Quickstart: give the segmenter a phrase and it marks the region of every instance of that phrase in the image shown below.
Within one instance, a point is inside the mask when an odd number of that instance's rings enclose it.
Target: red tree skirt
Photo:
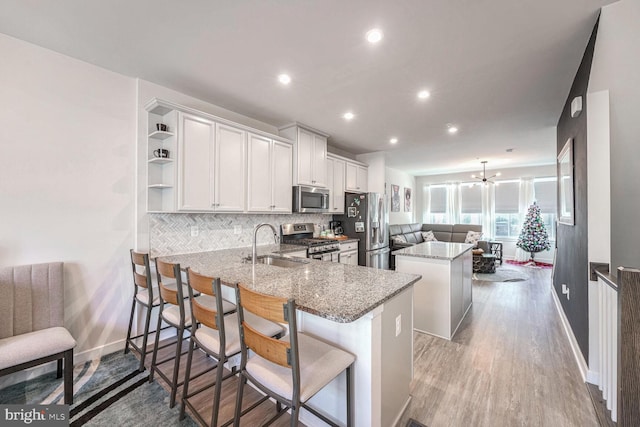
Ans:
[[[505,262],[509,264],[521,266],[529,266],[543,268],[552,268],[553,264],[537,261],[524,261],[506,260]]]

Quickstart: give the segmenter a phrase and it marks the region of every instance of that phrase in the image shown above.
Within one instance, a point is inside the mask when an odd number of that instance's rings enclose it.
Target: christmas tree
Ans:
[[[529,207],[519,238],[516,245],[523,250],[531,253],[530,264],[535,265],[534,259],[535,253],[550,249],[549,237],[541,217],[540,208],[535,202]]]

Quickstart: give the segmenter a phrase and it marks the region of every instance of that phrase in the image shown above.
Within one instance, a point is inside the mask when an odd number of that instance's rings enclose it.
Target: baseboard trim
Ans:
[[[407,400],[399,413],[394,421],[392,425],[394,426],[398,426],[412,399],[412,395],[409,395]]]
[[[552,285],[550,290],[553,296],[553,299],[564,329],[568,339],[577,365],[580,371],[583,381],[587,383],[587,377],[588,369],[587,364],[580,350],[579,346],[571,328],[570,324],[565,314],[554,287]]]

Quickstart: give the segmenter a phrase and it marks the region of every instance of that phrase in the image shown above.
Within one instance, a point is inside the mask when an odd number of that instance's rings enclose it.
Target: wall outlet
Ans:
[[[234,234],[237,235],[242,233],[242,226],[240,225],[235,225],[234,228]]]
[[[400,335],[402,328],[402,324],[401,315],[398,315],[395,320],[395,335],[396,337]]]
[[[195,237],[199,235],[199,227],[197,226],[191,226],[190,229],[191,237]]]

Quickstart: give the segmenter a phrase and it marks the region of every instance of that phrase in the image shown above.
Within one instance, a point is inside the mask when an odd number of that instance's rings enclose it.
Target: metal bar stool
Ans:
[[[178,381],[179,376],[180,358],[182,354],[182,343],[185,329],[191,326],[191,318],[190,307],[184,303],[185,291],[181,275],[179,264],[165,263],[156,258],[155,260],[160,301],[160,310],[158,318],[157,330],[159,330],[163,321],[172,327],[176,328],[177,334],[177,338],[175,355],[169,357],[161,361],[157,361],[158,350],[160,334],[156,334],[150,374],[149,378],[149,382],[153,381],[155,372],[168,383],[171,389],[170,398],[170,407],[174,407],[178,388],[184,381]],[[158,368],[158,366],[174,359],[173,376],[170,378]],[[175,288],[165,284],[164,277],[175,281]]]
[[[188,268],[187,272],[189,299],[192,317],[190,342],[183,389],[182,406],[179,419],[184,419],[185,410],[187,406],[202,425],[217,426],[222,383],[226,379],[236,375],[236,369],[235,365],[228,374],[224,375],[224,365],[229,358],[240,353],[241,349],[240,344],[238,319],[237,313],[223,314],[225,301],[222,296],[220,279],[201,275]],[[189,392],[189,384],[191,380],[210,370],[210,369],[191,377],[191,369],[193,353],[196,346],[202,351],[216,359],[216,377],[215,381],[194,391]],[[206,421],[189,399],[205,390],[215,386],[210,424]],[[284,333],[284,329],[278,324],[257,318],[249,319],[253,326],[268,336],[279,336]],[[207,301],[206,297],[215,299],[214,307]],[[224,426],[232,424],[232,419],[223,424]],[[200,293],[200,297],[193,297],[196,292]]]
[[[149,258],[148,254],[135,252],[132,248],[130,253],[133,275],[134,290],[132,302],[130,319],[127,334],[124,352],[126,355],[129,351],[130,347],[140,355],[140,361],[139,370],[141,373],[145,369],[144,364],[146,356],[152,351],[147,348],[148,339],[148,335],[157,331],[149,331],[152,309],[159,306],[160,302],[158,295],[154,295],[154,291],[150,271]],[[143,307],[146,311],[143,333],[131,337],[136,305]],[[141,347],[134,341],[142,336],[143,341]]]
[[[277,401],[276,414],[264,424],[269,425],[289,409],[291,409],[290,423],[292,427],[297,425],[301,406],[331,426],[338,426],[333,421],[306,404],[307,401],[344,371],[346,371],[347,415],[347,426],[352,426],[351,369],[356,357],[345,351],[297,331],[295,300],[261,294],[239,284],[236,291],[242,356],[239,374],[239,381],[234,421],[234,426],[239,426],[240,420],[244,385],[248,379],[261,391]],[[288,324],[289,334],[280,340],[266,336],[255,329],[245,320],[248,313],[276,322]],[[255,353],[249,358],[249,349]]]

